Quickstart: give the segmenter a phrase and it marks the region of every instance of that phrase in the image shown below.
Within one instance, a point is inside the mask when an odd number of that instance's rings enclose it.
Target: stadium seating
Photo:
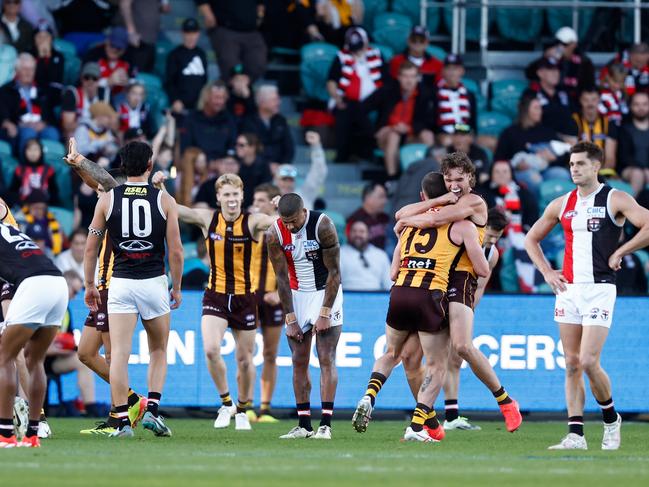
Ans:
[[[380,51],[382,59],[386,64],[394,55],[394,50],[390,47],[389,46],[380,44],[372,43],[372,46]]]
[[[63,81],[64,85],[75,85],[78,83],[82,65],[81,67],[82,62],[78,57],[74,56],[64,56],[64,74]]]
[[[480,40],[481,20],[481,15],[480,2],[475,0],[469,0],[466,2],[468,7],[472,5],[476,8],[466,8],[466,14],[465,33],[467,41],[477,42]],[[453,18],[453,9],[452,5],[442,7],[443,11],[444,24],[449,32],[452,32]],[[494,15],[492,10],[488,16],[489,27],[493,24]],[[451,5],[452,0],[445,0]]]
[[[197,246],[196,242],[193,242],[189,241],[191,242],[184,242],[183,245],[184,255],[184,259],[197,258],[198,254],[197,253]]]
[[[154,73],[161,78],[164,79],[166,75],[166,63],[167,57],[170,51],[174,49],[174,45],[171,41],[164,39],[157,41],[156,48],[156,57],[154,69]]]
[[[49,206],[49,210],[54,216],[59,223],[65,235],[69,237],[74,229],[74,212],[71,210],[65,208],[53,206]]]
[[[64,39],[56,38],[53,42],[54,48],[60,52],[65,58],[70,57],[76,57],[78,56],[76,47],[73,43],[68,41]]]
[[[2,154],[0,157],[0,162],[2,171],[2,175],[4,179],[5,185],[10,186],[16,167],[20,163],[10,155]]]
[[[649,252],[648,252],[644,250],[638,250],[633,253],[637,256],[641,263],[647,277],[648,282],[649,280]]]
[[[399,155],[400,159],[400,163],[402,171],[404,171],[412,164],[416,162],[425,158],[428,147],[426,144],[406,144],[400,148]]]
[[[546,10],[548,25],[552,33],[554,33],[562,27],[567,26],[572,26],[572,22],[573,12],[571,8],[548,8]],[[579,9],[578,26],[578,37],[582,41],[593,19],[594,9]]]
[[[326,87],[326,83],[330,67],[338,51],[337,47],[333,45],[325,43],[310,43],[302,47],[301,52],[300,76],[305,94],[310,98],[323,101],[327,101],[329,97]]]
[[[442,61],[444,60],[447,54],[445,50],[442,48],[438,46],[434,45],[429,45],[426,49],[426,53],[433,56],[439,60]]]
[[[14,78],[15,70],[15,64],[17,56],[17,53],[14,47],[3,43],[0,47],[0,85],[2,85]]]
[[[539,187],[540,196],[539,203],[539,208],[542,212],[552,200],[564,194],[573,190],[575,186],[572,182],[561,179],[552,179],[543,181]]]
[[[543,26],[543,10],[539,8],[523,8],[519,9],[511,8],[496,8],[493,13],[499,30],[502,36],[506,39],[518,42],[536,42]]]
[[[365,28],[368,32],[372,31],[374,23],[374,18],[378,15],[388,10],[388,0],[363,0],[364,7],[363,24]]]
[[[392,7],[393,11],[403,14],[409,17],[413,24],[414,25],[420,25],[421,15],[421,2],[418,0],[392,0]],[[434,33],[438,31],[440,20],[438,7],[428,7],[426,13],[426,26],[430,33]]]
[[[478,112],[485,110],[487,106],[487,100],[482,94],[481,90],[477,82],[470,78],[463,78],[462,82],[469,92],[473,93],[476,99],[477,104]]]
[[[346,219],[343,214],[335,211],[327,211],[327,214],[334,224],[338,235],[339,240],[341,245],[346,242],[346,231],[345,233],[346,225]]]
[[[43,154],[45,162],[51,165],[56,169],[59,167],[66,167],[65,163],[62,159],[67,153],[65,146],[61,143],[57,141],[45,139],[41,139],[41,143],[43,148]]]
[[[12,154],[12,150],[11,146],[8,142],[1,140],[0,141],[0,159],[2,159],[3,160],[5,156],[11,156]]]
[[[629,184],[621,180],[615,179],[608,179],[606,182],[608,185],[618,190],[623,191],[632,196],[634,196],[634,192],[632,186]]]
[[[389,12],[378,15],[374,20],[374,28],[372,34],[374,41],[380,44],[384,44],[389,46],[396,52],[401,52],[406,48],[408,35],[412,27],[412,23],[409,17],[402,14]]]
[[[492,100],[491,98],[491,109],[505,114],[514,119],[517,115],[519,100],[523,92],[527,87],[527,81],[519,79],[504,79],[495,81],[491,85]]]
[[[478,113],[477,130],[479,135],[485,135],[498,137],[503,130],[509,126],[512,122],[511,118],[499,112],[493,111],[483,111]]]
[[[500,276],[499,274],[501,288],[503,292],[518,292],[519,290],[518,278],[515,265],[513,248],[509,248],[501,255],[501,263]]]
[[[59,190],[60,199],[63,206],[68,209],[73,209],[74,205],[72,190],[72,184],[69,166],[62,165],[55,169],[57,170],[55,176]]]

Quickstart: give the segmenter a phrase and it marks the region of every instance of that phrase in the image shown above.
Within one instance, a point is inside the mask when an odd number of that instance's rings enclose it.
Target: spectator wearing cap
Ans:
[[[568,93],[559,87],[560,77],[559,64],[554,58],[548,57],[544,57],[538,63],[536,73],[539,81],[525,90],[524,95],[535,95],[541,104],[543,111],[543,124],[553,129],[565,139],[568,143],[574,143],[576,135],[574,124],[571,119],[572,106]]]
[[[34,53],[37,63],[35,79],[36,85],[42,90],[48,92],[53,106],[58,105],[63,87],[64,63],[64,58],[62,54],[53,47],[53,31],[50,25],[44,21],[39,21],[34,32]]]
[[[401,53],[394,56],[390,62],[389,69],[391,77],[397,79],[399,72],[399,68],[404,61],[409,61],[419,68],[419,71],[426,84],[436,81],[441,74],[444,65],[442,61],[427,53],[426,50],[429,45],[429,34],[427,29],[423,26],[414,26],[411,31],[408,40],[407,48]]]
[[[54,169],[44,161],[42,146],[37,139],[31,139],[26,142],[24,150],[20,158],[20,163],[15,170],[9,188],[9,197],[12,204],[18,203],[23,204],[34,190],[39,190],[49,195],[49,200],[54,204],[60,204],[60,198],[58,186]]]
[[[363,24],[364,8],[362,0],[321,0],[314,2],[309,2],[312,6],[315,29],[311,28],[308,32],[313,39],[324,40],[341,48],[345,41],[345,33],[347,29],[353,26],[357,26]]]
[[[599,94],[600,92],[600,101],[599,110],[602,115],[606,116],[609,122],[617,124],[619,126],[622,122],[623,118],[627,115],[629,111],[626,99],[625,86],[624,84],[627,76],[627,70],[622,63],[613,63],[608,65],[607,69],[601,80]]]
[[[469,125],[475,132],[477,107],[475,97],[462,83],[465,70],[462,58],[456,54],[448,54],[445,59],[441,78],[435,83],[433,93],[431,97],[431,112],[430,119],[432,123],[430,127],[438,133],[438,140],[441,145],[448,145],[450,141],[450,136],[454,131],[456,124],[462,124]]]
[[[625,87],[626,95],[630,96],[637,91],[642,91],[649,92],[649,45],[644,42],[634,44],[628,49],[611,61],[614,63],[622,63],[627,70],[627,75],[625,81]],[[604,79],[608,70],[608,64],[602,68],[600,75],[600,80]]]
[[[481,184],[489,178],[489,172],[490,166],[489,161],[489,157],[485,150],[478,145],[474,143],[475,139],[474,134],[470,126],[466,124],[456,124],[451,140],[450,144],[447,148],[448,153],[457,152],[462,152],[466,154],[473,163],[475,167],[476,177],[476,184]]]
[[[630,98],[630,118],[620,127],[617,159],[618,163],[616,169],[619,174],[632,185],[635,194],[639,193],[649,182],[649,93],[637,92]]]
[[[298,187],[296,183],[298,172],[295,166],[291,164],[281,164],[275,174],[274,184],[279,188],[281,195],[294,192],[301,196],[304,202],[305,209],[313,209],[313,205],[321,190],[322,186],[325,182],[328,171],[326,157],[321,142],[320,136],[317,132],[309,131],[305,133],[305,140],[310,148],[310,166],[303,183]]]
[[[118,26],[112,28],[104,43],[89,50],[84,57],[84,62],[97,62],[100,68],[100,86],[105,86],[110,88],[112,96],[120,93],[127,86],[131,72],[131,65],[124,58],[129,42],[128,32],[122,27]]]
[[[66,138],[72,135],[80,123],[88,123],[91,119],[90,108],[92,104],[99,102],[110,103],[110,90],[107,86],[99,86],[100,70],[99,64],[94,62],[88,62],[82,67],[80,80],[80,85],[75,87],[71,86],[67,87],[62,96],[61,111],[61,120],[62,128]]]
[[[259,184],[272,182],[273,177],[270,166],[261,154],[263,149],[260,141],[257,135],[253,133],[242,133],[237,138],[235,146],[236,157],[239,163],[239,170],[238,174],[243,182],[244,192],[243,209],[247,208],[251,206],[253,201],[254,190]]]
[[[0,87],[0,116],[3,138],[17,144],[18,153],[22,153],[26,140],[33,138],[59,140],[59,131],[55,128],[56,122],[51,104],[46,91],[39,88],[35,83],[36,61],[32,55],[27,53],[23,53],[18,56],[16,63],[16,74],[15,79]]]
[[[130,128],[125,131],[123,137],[123,144],[127,144],[127,143],[135,141],[142,142],[147,142],[148,144],[148,139],[145,133],[142,128]]]
[[[263,147],[262,155],[268,163],[282,164],[291,163],[294,157],[295,147],[287,120],[280,112],[281,101],[277,86],[266,84],[258,87],[255,92],[255,99],[257,107],[257,111],[244,119],[241,124],[240,131],[256,134]]]
[[[392,281],[390,275],[390,259],[383,249],[378,248],[369,242],[369,229],[363,221],[357,220],[350,225],[348,231],[348,242],[340,247],[340,255],[341,282],[347,291],[388,291],[392,286]]]
[[[117,108],[119,120],[119,131],[123,134],[130,129],[141,129],[148,138],[152,138],[154,134],[153,129],[153,122],[150,107],[146,100],[146,90],[143,84],[137,81],[131,81],[126,89],[125,95],[125,99]]]
[[[607,168],[616,169],[616,164],[617,143],[618,135],[618,127],[616,123],[609,121],[608,117],[600,113],[601,99],[598,89],[594,86],[582,90],[579,98],[580,110],[572,115],[576,127],[578,140],[592,142],[602,149],[604,153],[604,161],[603,168]]]
[[[191,147],[198,147],[204,152],[210,161],[225,157],[234,146],[237,133],[237,128],[234,118],[227,110],[228,91],[224,82],[220,80],[208,84],[202,89],[196,110],[191,111],[185,121],[185,126],[181,138],[181,150]]]
[[[173,49],[167,57],[166,66],[165,88],[171,103],[172,111],[176,114],[180,114],[190,110],[195,109],[200,91],[207,82],[207,56],[204,50],[198,44],[200,33],[200,27],[195,18],[186,18],[182,25],[182,44]]]
[[[384,152],[384,159],[387,176],[391,179],[396,178],[399,172],[399,147],[404,143],[412,143],[419,142],[431,146],[434,142],[434,134],[427,126],[428,97],[425,89],[419,83],[419,69],[409,61],[404,61],[400,66],[397,81],[390,79],[364,101],[364,106],[367,111],[378,110],[376,139],[378,147]]]
[[[265,12],[264,2],[257,0],[195,0],[199,10],[204,19],[206,29],[216,55],[221,78],[228,83],[232,67],[241,63],[254,82],[263,76],[266,70],[267,56],[267,48],[263,38],[258,29],[263,20]]]
[[[117,138],[111,129],[116,126],[117,114],[110,104],[99,101],[92,104],[89,109],[91,120],[84,120],[79,123],[74,133],[77,144],[77,148],[79,152],[87,155],[87,157],[98,162],[103,158],[112,161],[117,153],[119,147]]]
[[[52,254],[55,256],[62,252],[64,243],[64,236],[58,221],[48,208],[49,196],[41,190],[33,190],[23,205],[21,218],[26,226],[27,231],[33,231],[38,240],[44,240],[46,247],[51,250]]]
[[[369,46],[367,34],[364,29],[357,27],[347,29],[345,47],[336,54],[328,75],[327,88],[334,109],[337,161],[348,161],[352,152],[367,158],[371,157],[373,127],[361,103],[382,86],[385,76],[385,67],[379,50]],[[352,141],[357,142],[354,148]]]
[[[593,85],[595,78],[595,69],[591,60],[584,54],[580,52],[577,33],[570,27],[565,26],[558,29],[553,40],[544,51],[544,56],[533,61],[526,69],[526,76],[533,82],[538,82],[537,70],[544,57],[552,58],[557,61],[560,75],[559,89],[566,92],[574,106],[578,104],[579,93],[585,88]]]
[[[251,78],[245,71],[242,65],[239,64],[233,67],[230,78],[228,82],[229,92],[228,105],[228,109],[235,117],[239,125],[246,118],[254,115],[257,110],[251,84]]]
[[[387,202],[387,191],[383,184],[376,182],[368,183],[363,189],[362,196],[362,206],[347,217],[347,234],[355,221],[361,221],[365,223],[369,232],[369,242],[373,245],[381,249],[385,248],[388,229],[387,227],[390,219],[385,210]]]
[[[170,12],[170,4],[168,0],[120,0],[119,4],[121,13],[128,33],[129,43],[129,55],[133,65],[138,71],[152,72],[155,64],[156,48],[161,22],[161,14]]]
[[[4,35],[6,42],[14,47],[18,53],[27,52],[32,52],[33,48],[33,28],[20,14],[22,0],[3,0],[2,5],[2,16],[0,19],[0,27]]]

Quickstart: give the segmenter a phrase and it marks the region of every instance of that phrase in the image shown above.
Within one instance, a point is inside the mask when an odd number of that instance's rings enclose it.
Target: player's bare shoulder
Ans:
[[[337,232],[334,224],[332,220],[325,214],[323,214],[319,222],[317,229],[317,234],[320,245],[323,249],[330,249],[335,247],[339,247],[339,242]]]

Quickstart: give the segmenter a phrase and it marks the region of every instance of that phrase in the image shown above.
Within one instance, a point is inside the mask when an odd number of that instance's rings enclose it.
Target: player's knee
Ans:
[[[277,352],[276,350],[268,349],[265,348],[263,352],[263,359],[266,364],[275,364],[277,356]]]
[[[568,375],[572,375],[576,374],[581,373],[582,369],[582,364],[579,355],[574,355],[566,355],[565,358],[566,368],[566,372]]]
[[[92,363],[94,358],[95,358],[95,354],[92,353],[84,348],[79,348],[78,353],[78,357],[81,363],[85,364],[84,365],[88,366]]]
[[[599,367],[599,360],[597,356],[589,354],[584,354],[586,355],[580,356],[579,361],[582,369],[587,373],[597,370]]]
[[[407,375],[410,372],[418,372],[421,367],[421,360],[418,360],[418,358],[410,354],[404,354],[400,356],[404,369]]]
[[[205,354],[207,361],[212,362],[216,362],[222,360],[221,353],[219,348],[213,347],[215,348],[209,348],[205,349]]]
[[[302,354],[294,354],[292,360],[294,368],[302,370],[303,369],[308,369],[309,365],[309,359],[308,355]]]
[[[468,359],[472,353],[473,347],[472,343],[468,342],[459,342],[453,344],[453,347],[459,357],[464,360]]]
[[[324,355],[320,357],[319,358],[320,369],[331,369],[335,364],[335,357],[328,355]]]
[[[246,372],[251,368],[252,364],[252,357],[246,354],[241,354],[237,359],[237,363],[238,369],[242,372]]]

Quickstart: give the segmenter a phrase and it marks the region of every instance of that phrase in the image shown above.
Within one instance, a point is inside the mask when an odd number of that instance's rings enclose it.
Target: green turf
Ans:
[[[361,435],[353,431],[350,422],[341,420],[334,422],[334,440],[329,442],[313,440],[278,440],[278,436],[288,431],[294,424],[286,421],[273,425],[253,425],[253,432],[236,432],[232,429],[215,431],[210,420],[171,420],[167,422],[173,430],[174,438],[157,438],[138,428],[135,439],[113,439],[101,437],[80,437],[78,430],[89,425],[87,420],[53,418],[51,422],[55,437],[44,441],[40,450],[14,449],[0,451],[1,485],[94,486],[112,485],[165,486],[287,486],[364,485],[368,487],[424,485],[572,486],[649,486],[649,424],[624,423],[622,449],[613,453],[600,451],[601,425],[593,423],[585,427],[591,450],[576,452],[548,452],[545,447],[561,439],[566,430],[563,423],[524,423],[522,430],[514,434],[507,433],[500,423],[482,423],[483,430],[476,432],[450,432],[441,444],[399,443],[406,422],[371,422],[367,433]]]

